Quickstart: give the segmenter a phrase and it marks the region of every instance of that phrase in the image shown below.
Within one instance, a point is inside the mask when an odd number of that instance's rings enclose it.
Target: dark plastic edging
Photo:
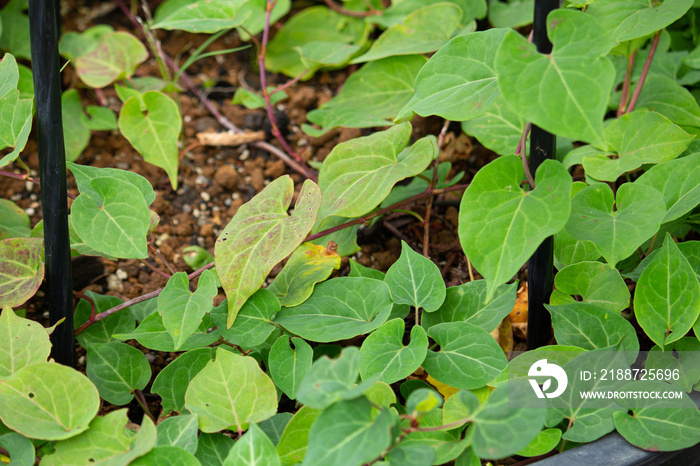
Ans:
[[[615,432],[605,436],[594,442],[580,446],[537,462],[531,466],[663,466],[691,466],[700,465],[700,443],[683,450],[668,452],[651,452],[639,449],[630,444],[619,434]],[[692,392],[690,396],[700,408],[700,392]]]
[[[60,21],[57,10],[60,2],[52,0],[29,0],[30,39],[37,120],[37,129],[42,207],[44,231],[45,272],[50,325],[54,324],[65,317],[64,322],[55,329],[51,336],[52,346],[52,356],[58,363],[75,366],[75,354],[73,328],[72,276],[68,227],[67,206],[66,171],[62,121],[60,74],[58,48],[58,37]]]
[[[553,285],[553,237],[548,237],[538,248],[528,262],[528,318],[527,349],[531,350],[549,344],[551,337],[551,316],[544,306],[549,301]],[[529,168],[533,176],[540,164],[546,160],[555,158],[556,144],[556,139],[554,135],[543,130],[535,125],[531,126],[530,141]],[[549,54],[552,49],[552,45],[547,36],[546,19],[548,14],[559,7],[559,0],[536,0],[534,8],[533,33],[533,42],[540,53]]]

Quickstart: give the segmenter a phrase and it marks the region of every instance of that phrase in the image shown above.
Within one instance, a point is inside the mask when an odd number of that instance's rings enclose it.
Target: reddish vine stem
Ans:
[[[147,261],[142,259],[138,260],[144,265],[151,269],[152,271],[165,278],[168,279],[172,276],[171,275],[163,271],[152,265]]]
[[[134,305],[159,296],[163,289],[161,288],[154,291],[120,304],[96,315],[94,320],[85,322],[75,331],[75,336],[81,333],[95,322],[102,320],[110,315]],[[215,265],[214,260],[204,266],[188,275],[188,281],[199,276],[205,271],[214,267]]]
[[[360,18],[370,16],[380,15],[383,13],[379,10],[371,9],[368,11],[355,11],[346,9],[337,4],[332,0],[324,0],[324,3],[331,9],[345,15],[350,16],[356,17]]]
[[[628,63],[622,89],[620,103],[616,115],[618,118],[624,114],[626,107],[628,103],[629,95],[630,82],[636,56],[638,50],[636,50],[629,56]]]
[[[173,275],[177,273],[173,266],[168,262],[154,246],[150,243],[148,243],[148,248],[155,254],[168,269]],[[169,278],[171,277],[166,275],[168,279]]]
[[[179,79],[183,82],[188,89],[202,104],[217,121],[225,128],[237,133],[243,133],[244,131],[236,126],[218,110],[202,91],[199,90],[194,82],[187,74],[183,72],[179,75]],[[272,145],[263,141],[252,143],[253,146],[266,151],[274,155],[280,159],[293,170],[302,175],[311,179],[315,179],[313,172],[306,166],[298,163],[283,151]],[[138,29],[145,38],[147,34],[142,24],[136,18],[122,0],[113,0]],[[157,51],[160,55],[161,59],[165,63],[176,73],[180,71],[179,67],[170,56],[167,55],[162,49],[158,48]]]
[[[265,20],[262,38],[259,49],[258,59],[261,87],[268,117],[271,127],[272,133],[282,146],[288,155],[292,157],[296,162],[303,166],[304,163],[300,156],[293,150],[279,129],[271,100],[271,95],[267,89],[267,76],[265,65],[266,50],[269,40],[271,18],[271,14],[277,3],[277,0],[267,0],[266,9]],[[315,180],[315,175],[309,172],[305,175],[310,179]]]
[[[81,292],[73,290],[73,294],[79,298],[84,299],[90,303],[91,307],[91,311],[90,320],[94,320],[96,313],[96,305],[94,301],[90,297],[85,294]]]
[[[647,76],[660,39],[661,30],[655,34],[642,70],[639,81],[636,86],[628,107],[625,112],[625,114],[632,112],[637,102]]]
[[[285,83],[281,85],[280,85],[270,92],[270,96],[274,95],[276,93],[288,88],[293,85],[299,82],[302,77],[306,75],[309,71],[308,67],[300,74],[294,78]]]
[[[15,179],[22,181],[28,181],[35,184],[40,185],[40,181],[38,179],[26,174],[24,175],[14,173],[2,170],[0,170],[0,175]],[[75,201],[76,196],[67,191],[67,196]]]
[[[349,221],[342,224],[314,234],[307,236],[305,241],[312,241],[319,238],[352,226],[365,223],[373,218],[383,215],[401,206],[406,205],[429,196],[441,194],[448,192],[461,190],[465,189],[470,185],[467,184],[463,185],[457,185],[446,188],[433,190],[429,190],[400,202],[358,218]]]

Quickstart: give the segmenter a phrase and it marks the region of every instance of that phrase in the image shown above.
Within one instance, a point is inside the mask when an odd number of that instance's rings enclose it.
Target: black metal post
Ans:
[[[58,363],[75,366],[75,354],[73,328],[72,276],[68,229],[66,175],[61,106],[61,91],[58,46],[58,2],[54,0],[29,0],[30,38],[37,119],[37,126],[42,208],[44,224],[44,242],[48,304],[51,325],[64,318],[64,322],[52,333],[52,356]]]
[[[551,316],[544,306],[549,301],[553,285],[553,238],[549,236],[539,247],[528,262],[528,318],[527,349],[533,349],[547,345],[551,338]],[[556,148],[556,137],[533,124],[530,139],[529,167],[533,177],[539,165],[545,160],[555,158]],[[546,19],[548,14],[559,7],[559,0],[535,0],[533,30],[533,42],[540,53],[549,54],[552,49],[552,45],[547,36],[547,24]]]

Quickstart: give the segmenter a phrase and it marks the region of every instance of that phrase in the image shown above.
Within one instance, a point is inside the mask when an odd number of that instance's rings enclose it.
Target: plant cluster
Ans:
[[[118,116],[103,106],[84,106],[74,88],[63,93],[66,157],[79,191],[70,208],[71,251],[113,259],[147,259],[158,217],[149,207],[156,198],[151,183],[136,172],[75,164],[94,130],[118,130],[147,161],[163,169],[176,189],[182,121],[178,101],[179,85],[193,87],[185,71],[219,36],[233,29],[257,48],[262,93],[239,89],[233,103],[266,109],[279,146],[256,142],[307,178],[297,192],[289,175],[274,180],[239,210],[218,237],[213,253],[201,250],[192,273],[172,271],[165,288],[130,301],[89,293],[75,308],[76,336],[87,353],[86,375],[48,360],[50,331],[14,312],[36,293],[43,279],[42,229],[9,199],[0,201],[0,447],[17,464],[41,464],[324,465],[478,465],[482,459],[540,455],[593,441],[614,430],[640,448],[665,451],[690,447],[700,441],[700,413],[688,395],[700,382],[700,243],[696,239],[700,198],[700,105],[700,51],[694,0],[667,0],[653,3],[604,0],[569,5],[548,15],[547,30],[554,50],[542,55],[516,28],[530,23],[533,1],[435,0],[351,0],[298,8],[273,35],[270,26],[290,13],[291,0],[168,0],[136,22],[142,38],[104,25],[62,35],[60,50],[85,86],[97,90],[113,85],[123,104]],[[403,242],[400,258],[384,273],[350,260],[350,274],[330,278],[343,257],[357,253],[357,229],[392,210],[426,200],[426,240],[433,197],[448,191],[464,191],[459,210],[459,240],[468,260],[483,278],[447,288],[436,263]],[[597,388],[683,390],[682,410],[662,400],[644,404],[625,399],[599,404],[571,399],[548,409],[539,405],[525,376],[541,350],[558,354],[556,362],[572,371],[607,353],[604,369],[624,370],[641,348],[653,346],[647,366],[677,369],[675,380],[597,382]],[[350,65],[360,65],[334,98],[308,114],[307,135],[319,135],[336,127],[388,128],[338,144],[318,168],[318,176],[289,146],[276,124],[272,105],[286,98],[285,89],[321,70]],[[554,235],[555,288],[548,306],[557,344],[510,359],[490,334],[514,307],[517,285],[510,282],[539,245]],[[20,157],[32,128],[31,71],[15,59],[30,59],[25,0],[12,0],[1,12],[0,48],[8,50],[0,65],[0,166],[26,167]],[[447,162],[439,163],[440,142],[433,134],[413,141],[411,121],[415,114],[459,122],[466,133],[500,156],[477,172],[467,187]],[[138,430],[128,429],[126,408],[97,417],[101,400],[121,407],[136,398],[147,409],[143,392],[152,377],[150,362],[131,340],[150,350],[183,353],[156,376],[151,387],[170,416],[158,422],[146,415]],[[180,67],[163,52],[156,33],[160,29],[212,34]],[[557,157],[530,174],[524,161],[531,124],[557,135]],[[161,78],[134,76],[151,49],[161,66]],[[293,78],[277,88],[266,85],[268,71]],[[282,395],[297,403],[293,412],[279,411]],[[282,271],[268,284],[271,268],[287,258]],[[476,20],[487,17],[493,28],[476,31]],[[241,131],[212,109],[227,130]],[[222,291],[227,300],[215,307],[212,301]],[[431,384],[411,376],[421,370]],[[0,173],[29,180],[28,173]]]

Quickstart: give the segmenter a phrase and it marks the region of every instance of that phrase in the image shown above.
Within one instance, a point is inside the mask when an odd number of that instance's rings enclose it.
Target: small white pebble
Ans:
[[[202,175],[203,172],[201,167],[195,167],[195,171],[198,175]]]
[[[297,144],[299,147],[303,147],[307,145],[309,141],[307,139],[303,138],[302,138],[298,140]]]
[[[183,120],[185,123],[189,123],[193,120],[192,119],[191,115],[185,115],[183,119]]]
[[[13,201],[20,200],[22,196],[21,194],[17,193],[18,194],[14,194],[9,198]]]
[[[250,155],[250,153],[248,149],[244,149],[239,156],[239,160],[244,161],[248,159]]]
[[[182,208],[183,212],[188,213],[190,213],[192,211],[192,207],[188,204],[186,204],[182,206]]]
[[[33,193],[31,194],[29,195],[31,196],[29,196],[32,201],[36,201],[38,198],[37,194]]]
[[[201,175],[198,175],[195,180],[195,184],[200,185],[205,185],[209,183],[209,181],[205,176]]]
[[[35,215],[36,212],[35,209],[30,207],[30,208],[25,209],[26,216],[27,215],[31,217],[31,216]]]
[[[231,197],[233,200],[237,200],[241,198],[241,194],[238,192],[234,192]]]
[[[155,361],[156,357],[154,354],[150,353],[145,353],[145,356],[149,363],[153,363]]]
[[[25,188],[27,191],[31,191],[33,189],[34,185],[34,183],[30,181],[25,181]]]
[[[115,274],[111,274],[107,276],[107,286],[109,290],[122,292],[124,290],[122,282]]]
[[[206,244],[204,238],[200,236],[200,237],[197,238],[197,242],[199,246],[204,248]]]
[[[163,233],[157,238],[155,243],[157,247],[158,246],[161,246],[163,243],[164,242],[170,238],[170,235],[167,233]]]
[[[119,269],[117,269],[115,273],[116,276],[121,280],[125,280],[128,278],[128,274],[123,270]]]
[[[232,200],[230,198],[226,198],[224,201],[224,205],[228,207],[232,204]]]
[[[81,365],[85,365],[86,361],[86,357],[83,355],[82,357],[81,355],[79,359],[78,357],[78,364]]]
[[[205,202],[209,202],[211,199],[211,198],[210,194],[205,191],[204,191],[202,192],[201,192],[200,196]]]
[[[196,218],[197,218],[201,215],[201,211],[198,209],[194,209],[192,213],[192,215]]]

